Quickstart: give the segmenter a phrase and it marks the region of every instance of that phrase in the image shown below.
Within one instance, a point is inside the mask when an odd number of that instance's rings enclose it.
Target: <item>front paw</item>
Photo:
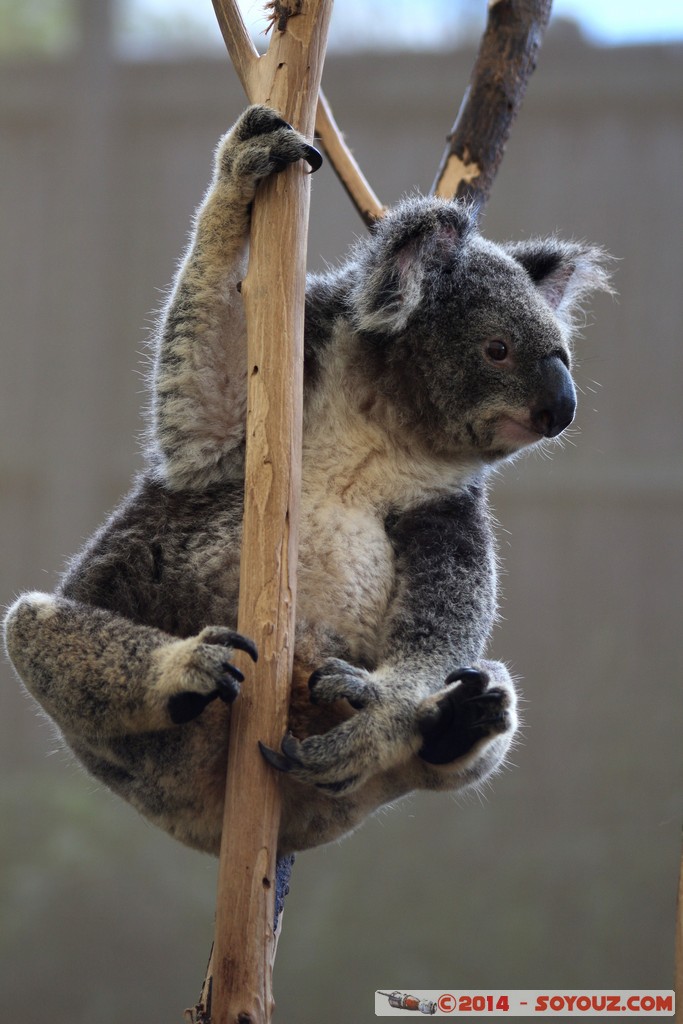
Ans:
[[[275,111],[265,105],[253,105],[244,112],[231,131],[219,145],[217,160],[219,173],[230,176],[234,175],[258,181],[274,173],[278,173],[291,164],[303,159],[310,165],[312,171],[318,170],[322,163],[322,156],[310,143]]]
[[[183,724],[197,718],[209,703],[218,699],[229,705],[237,697],[244,674],[229,661],[232,650],[243,650],[256,662],[258,653],[252,641],[229,629],[214,626],[205,628],[197,637],[175,642],[170,645],[165,661],[162,682],[175,691],[167,699],[167,711],[173,724]]]
[[[467,668],[451,673],[446,680],[448,688],[428,699],[419,710],[418,727],[423,739],[418,755],[421,759],[430,764],[440,765],[449,764],[470,753],[483,741],[511,730],[514,724],[511,694],[503,687],[489,686],[489,678],[486,672],[471,668]]]

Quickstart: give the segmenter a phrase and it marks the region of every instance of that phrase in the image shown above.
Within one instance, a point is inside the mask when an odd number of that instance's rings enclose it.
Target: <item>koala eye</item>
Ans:
[[[491,339],[485,343],[484,348],[485,354],[488,359],[493,362],[503,362],[509,357],[509,347],[507,343],[501,339]]]

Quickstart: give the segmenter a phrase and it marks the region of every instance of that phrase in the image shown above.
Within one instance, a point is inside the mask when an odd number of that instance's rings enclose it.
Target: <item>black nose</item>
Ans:
[[[576,411],[576,394],[572,378],[567,368],[558,356],[548,356],[543,359],[541,365],[542,377],[538,397],[531,411],[531,419],[534,429],[548,438],[557,437],[572,421]]]

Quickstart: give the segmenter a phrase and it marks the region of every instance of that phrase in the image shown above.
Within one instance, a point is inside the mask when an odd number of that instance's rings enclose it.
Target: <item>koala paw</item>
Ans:
[[[262,105],[255,105],[248,108],[239,119],[234,128],[223,140],[218,149],[218,166],[221,173],[251,179],[255,182],[284,169],[289,165],[303,159],[310,165],[312,172],[319,169],[323,161],[321,154],[299,133],[272,109]]]
[[[418,727],[424,741],[417,755],[427,763],[438,765],[449,764],[471,752],[482,741],[509,730],[512,725],[510,694],[504,689],[496,687],[487,688],[489,683],[487,673],[467,667],[452,673],[446,678],[446,685],[453,684],[439,694],[429,698],[420,710]]]
[[[313,736],[301,741],[289,733],[283,738],[279,754],[259,741],[259,746],[263,757],[272,767],[281,772],[291,773],[293,777],[331,794],[341,794],[353,789],[363,780],[350,759],[343,756],[343,749],[338,735],[332,736],[339,730],[333,730],[324,736]]]
[[[331,705],[338,701],[345,700],[360,713],[320,735],[314,735],[300,741],[290,732],[283,739],[279,753],[260,743],[261,754],[272,767],[331,794],[345,793],[361,784],[377,765],[372,755],[377,739],[374,726],[386,703],[386,697],[372,673],[338,658],[331,658],[312,673],[308,681],[311,704],[318,706]]]
[[[364,669],[353,666],[341,659],[332,658],[327,661],[312,673],[308,681],[311,702],[316,705],[331,704],[338,700],[345,699],[357,711],[379,703],[378,687],[372,682],[370,673]]]
[[[169,674],[178,688],[167,700],[167,708],[170,719],[175,724],[183,724],[197,718],[209,703],[218,698],[228,705],[233,702],[239,693],[239,686],[244,678],[244,674],[229,661],[229,654],[234,649],[245,651],[254,662],[258,659],[257,650],[252,641],[229,629],[212,626],[204,629],[197,637],[171,645],[175,650],[175,657],[168,667]]]

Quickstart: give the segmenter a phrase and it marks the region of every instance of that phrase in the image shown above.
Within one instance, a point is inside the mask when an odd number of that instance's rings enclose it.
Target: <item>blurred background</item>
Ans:
[[[493,493],[503,565],[503,617],[490,649],[520,676],[526,727],[510,768],[479,796],[418,795],[379,815],[343,844],[303,854],[296,861],[276,968],[277,1020],[309,1024],[371,1021],[374,989],[671,988],[682,808],[681,579],[683,313],[683,8],[677,2],[645,5],[635,0],[556,0],[553,22],[486,212],[483,231],[497,240],[554,232],[603,244],[617,257],[618,300],[600,296],[577,345],[580,410],[568,442],[549,459],[531,455],[500,472]],[[0,602],[8,604],[22,588],[51,589],[62,566],[126,489],[139,458],[145,334],[187,238],[189,218],[208,180],[212,147],[246,102],[226,56],[210,4],[187,0],[0,0]],[[217,864],[170,841],[73,764],[4,664],[0,666],[0,997],[4,1018],[30,1024],[172,1024],[198,996],[212,935]],[[465,87],[485,15],[484,0],[337,0],[324,85],[340,125],[376,191],[387,204],[414,188],[429,189]],[[309,265],[338,260],[363,227],[327,165],[314,177]],[[244,6],[261,43],[265,21],[256,2]]]

